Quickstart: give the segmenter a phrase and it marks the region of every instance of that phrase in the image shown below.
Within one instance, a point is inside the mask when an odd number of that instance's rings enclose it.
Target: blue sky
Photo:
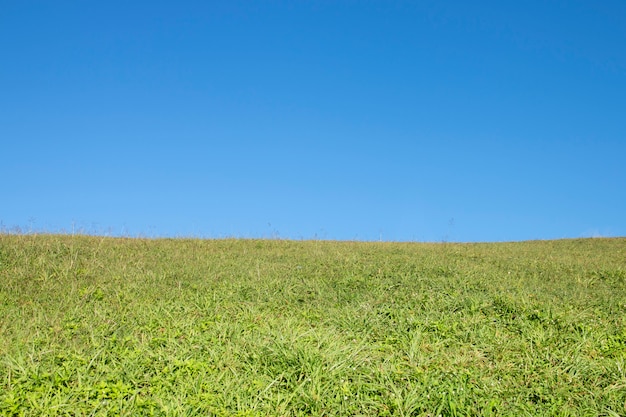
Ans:
[[[493,241],[626,235],[626,3],[620,0],[594,1],[228,1],[1,1],[0,6],[0,176],[2,183],[0,218],[3,228],[142,236],[252,237],[309,238],[352,240]]]

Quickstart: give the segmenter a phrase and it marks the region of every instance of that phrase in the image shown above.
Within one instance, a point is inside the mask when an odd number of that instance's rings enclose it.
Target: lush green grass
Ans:
[[[626,239],[594,239],[488,244],[438,244],[247,240],[156,240],[103,238],[82,236],[40,236],[0,234],[0,415],[225,415],[253,416],[330,415],[404,416],[525,415],[617,416],[626,415]]]

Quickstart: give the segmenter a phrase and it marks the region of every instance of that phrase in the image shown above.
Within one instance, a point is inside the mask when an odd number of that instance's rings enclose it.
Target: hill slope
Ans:
[[[0,415],[374,415],[626,415],[626,239],[595,239],[482,244],[373,243],[265,240],[152,240],[67,236],[0,235]]]

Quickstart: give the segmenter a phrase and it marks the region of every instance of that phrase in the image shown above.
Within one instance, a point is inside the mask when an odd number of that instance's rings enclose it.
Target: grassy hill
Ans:
[[[72,236],[0,234],[0,416],[80,415],[253,416],[332,415],[398,416],[531,415],[611,416],[626,415],[626,239],[592,239],[483,244],[445,244],[251,240],[131,239]]]

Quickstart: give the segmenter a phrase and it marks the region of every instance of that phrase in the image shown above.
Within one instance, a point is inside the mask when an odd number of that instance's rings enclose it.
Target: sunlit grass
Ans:
[[[490,244],[438,244],[249,240],[117,239],[82,236],[0,235],[0,415],[203,415],[243,416],[340,415],[396,416],[529,415],[626,415],[626,239],[592,239]]]

